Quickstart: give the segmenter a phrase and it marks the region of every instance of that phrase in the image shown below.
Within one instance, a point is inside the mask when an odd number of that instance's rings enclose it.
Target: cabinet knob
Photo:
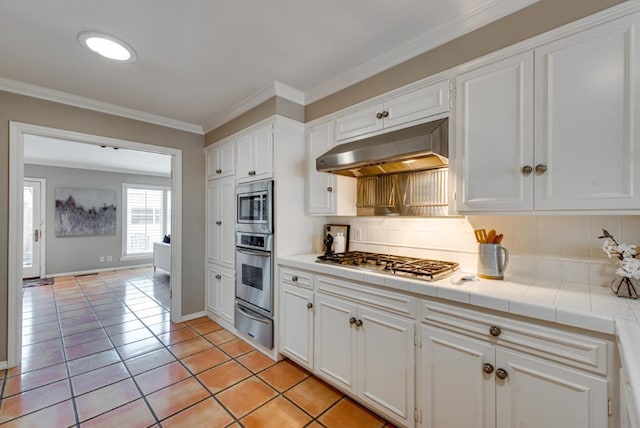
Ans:
[[[381,119],[383,117],[383,113],[382,112],[378,112],[377,114],[376,112],[376,117],[377,119]]]
[[[538,164],[537,166],[536,164],[535,170],[536,174],[540,175],[545,173],[547,169],[547,166],[543,164]]]
[[[215,277],[215,278],[219,280],[220,279],[222,279],[222,276],[220,274],[216,274]]]
[[[256,175],[256,171],[254,170],[250,170],[252,171],[248,171],[248,175],[250,176],[254,176]]]
[[[505,370],[501,368],[500,368],[496,370],[496,377],[502,380],[506,379],[508,376],[508,372]]]
[[[530,175],[533,171],[533,169],[531,166],[527,165],[526,165],[521,168],[521,170],[522,174],[526,176]]]
[[[216,169],[216,174],[221,174],[222,172],[222,170],[220,169]]]
[[[492,336],[496,337],[500,336],[501,332],[501,330],[499,327],[493,326],[492,326],[489,331]]]
[[[216,221],[215,224],[218,225],[222,225],[222,221]]]
[[[329,186],[328,188],[327,186],[327,192],[333,192],[333,187]]]
[[[294,276],[291,277],[291,281],[293,282],[297,282],[298,281],[298,277],[294,275]]]
[[[349,324],[351,325],[356,324],[357,321],[355,317],[351,317],[349,320]]]
[[[485,363],[482,368],[483,372],[487,374],[491,374],[494,370],[494,368],[491,364]]]
[[[389,116],[389,112],[387,111],[383,111],[382,113],[382,117],[385,118]]]
[[[355,323],[356,327],[361,327],[363,324],[362,320],[358,319]]]
[[[309,302],[310,303],[306,303],[308,304],[306,305],[308,309],[312,309],[313,307],[313,303]]]

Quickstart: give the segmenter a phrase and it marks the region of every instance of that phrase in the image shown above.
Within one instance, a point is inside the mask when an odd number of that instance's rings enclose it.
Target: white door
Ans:
[[[333,121],[324,123],[315,126],[307,130],[307,144],[306,148],[307,170],[306,195],[307,210],[309,214],[335,214],[335,208],[336,176],[332,174],[319,172],[316,169],[316,158],[328,151],[333,147],[334,139],[334,132]]]
[[[410,319],[406,319],[384,312],[360,306],[356,326],[358,330],[358,362],[357,367],[358,395],[374,408],[386,413],[399,422],[410,428],[414,426],[415,368],[415,359],[414,338],[415,322]]]
[[[457,93],[456,108],[456,133],[457,167],[462,176],[458,181],[457,190],[458,211],[478,211],[533,210],[533,174],[528,170],[533,164],[533,53],[527,52],[470,71],[459,76],[456,80]]]
[[[512,351],[496,349],[496,374],[497,428],[524,427],[549,428],[566,427],[607,427],[608,421],[607,380],[562,367],[557,364],[534,359]]]
[[[355,325],[357,306],[353,304],[317,293],[316,297],[315,350],[315,367],[318,375],[354,394],[356,393],[356,350],[357,344],[356,340],[357,329]]]
[[[26,179],[24,180],[23,223],[23,278],[40,278],[42,274],[41,270],[42,232],[42,228],[44,224],[44,208],[41,203],[42,186],[40,181],[33,181]]]
[[[638,51],[640,40],[640,14],[634,14],[543,46],[535,50],[536,108],[535,151],[535,165],[538,172],[535,176],[535,208],[540,210],[585,209],[638,209],[640,205],[640,160],[637,124],[640,120],[640,55]]]
[[[282,283],[281,294],[281,351],[309,370],[313,370],[313,292],[310,290],[292,286]]]
[[[448,428],[452,427],[469,428],[484,428],[495,427],[495,384],[494,380],[495,366],[494,358],[495,350],[490,344],[430,326],[423,326],[421,327],[422,343],[420,384],[422,420],[422,428]]]

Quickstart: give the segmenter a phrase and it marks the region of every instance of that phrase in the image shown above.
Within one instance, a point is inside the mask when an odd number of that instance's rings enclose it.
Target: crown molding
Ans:
[[[274,97],[277,96],[305,106],[305,94],[298,90],[278,81],[274,81],[253,94],[240,101],[224,113],[207,122],[203,128],[205,133],[209,132],[245,113],[253,108]]]
[[[188,132],[203,135],[203,128],[199,125],[173,119],[162,116],[99,101],[63,92],[0,77],[0,90],[45,100],[113,115]]]
[[[523,8],[535,3],[540,0],[493,0],[468,12],[462,16],[446,23],[407,42],[382,55],[356,67],[345,73],[310,90],[305,93],[307,105],[375,75],[408,60],[426,52]]]

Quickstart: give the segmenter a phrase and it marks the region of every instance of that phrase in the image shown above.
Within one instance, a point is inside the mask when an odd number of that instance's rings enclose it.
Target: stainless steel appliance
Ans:
[[[264,181],[237,186],[236,192],[237,210],[236,233],[236,295],[234,325],[238,331],[245,334],[269,349],[273,348],[273,205],[273,181]]]
[[[450,275],[459,268],[459,264],[455,262],[451,262],[385,254],[356,251],[344,252],[346,253],[328,254],[319,256],[316,261],[320,263],[337,264],[349,267],[358,268],[377,271],[377,272],[428,281],[432,281],[443,278]]]
[[[238,185],[236,189],[236,201],[237,205],[236,232],[247,232],[269,234],[273,234],[273,209],[272,205],[273,197],[273,180]]]

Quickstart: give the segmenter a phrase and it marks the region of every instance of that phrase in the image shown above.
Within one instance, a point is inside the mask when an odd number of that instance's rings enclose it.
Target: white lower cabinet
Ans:
[[[211,312],[230,324],[232,326],[234,322],[235,277],[235,274],[233,270],[218,266],[214,264],[208,263],[207,268],[207,285],[206,292],[207,310]]]
[[[422,428],[485,428],[492,427],[501,428],[524,427],[551,428],[608,427],[608,387],[606,378],[571,368],[555,362],[532,357],[523,353],[497,346],[490,340],[479,340],[438,327],[422,325],[421,397],[422,405]]]
[[[309,370],[313,371],[313,339],[314,335],[313,302],[313,290],[281,283],[280,299],[281,329],[280,335],[281,339],[281,352],[286,355],[297,363]]]
[[[315,302],[316,308],[315,333],[315,357],[316,374],[345,391],[359,398],[370,407],[396,422],[408,427],[414,427],[414,393],[415,365],[414,336],[415,322],[365,305],[317,293]]]

